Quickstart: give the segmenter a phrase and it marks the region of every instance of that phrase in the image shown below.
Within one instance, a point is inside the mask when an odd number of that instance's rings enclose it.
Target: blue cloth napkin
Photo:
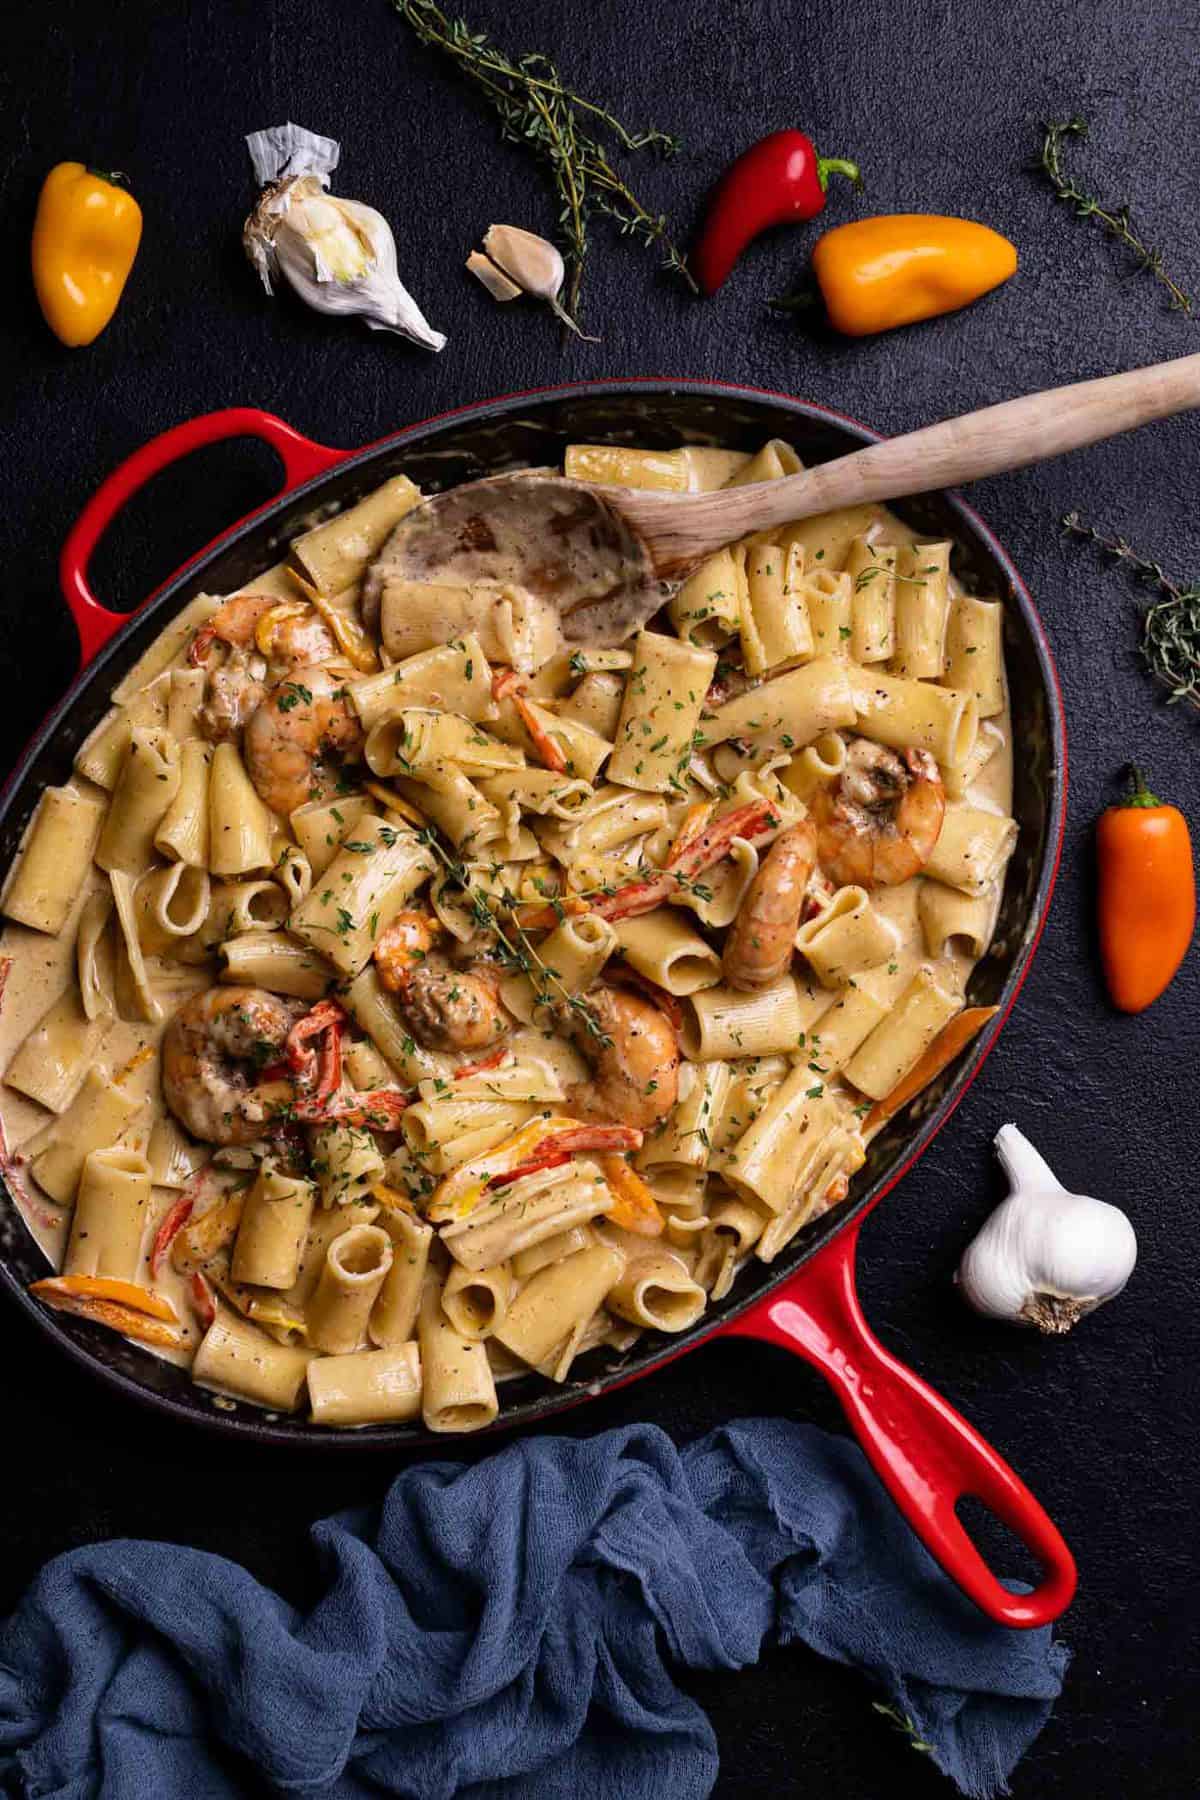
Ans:
[[[312,1536],[329,1578],[324,1598],[304,1617],[234,1564],[203,1552],[156,1542],[112,1541],[61,1555],[47,1566],[0,1633],[0,1768],[6,1791],[39,1800],[235,1800],[246,1791],[228,1746],[252,1763],[269,1790],[350,1800],[389,1794],[419,1800],[703,1800],[718,1774],[716,1738],[701,1708],[674,1685],[669,1665],[735,1671],[755,1662],[763,1645],[797,1642],[864,1671],[967,1796],[994,1795],[1045,1721],[1061,1686],[1068,1653],[1047,1631],[1012,1632],[988,1623],[935,1566],[890,1503],[856,1446],[813,1427],[760,1419],[727,1426],[681,1451],[656,1427],[618,1429],[590,1439],[538,1438],[514,1443],[473,1467],[438,1461],[409,1469],[393,1483],[377,1520],[358,1513],[318,1522]]]

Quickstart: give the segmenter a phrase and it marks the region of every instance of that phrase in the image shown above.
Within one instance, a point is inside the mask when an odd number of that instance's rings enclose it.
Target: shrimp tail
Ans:
[[[197,630],[188,649],[187,660],[191,667],[205,667],[217,638],[216,628],[210,622]]]

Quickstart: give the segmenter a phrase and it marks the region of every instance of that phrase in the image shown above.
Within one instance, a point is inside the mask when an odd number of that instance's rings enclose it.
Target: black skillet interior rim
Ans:
[[[486,402],[414,426],[360,452],[233,529],[194,565],[169,582],[80,675],[31,742],[0,800],[0,871],[7,869],[41,788],[67,779],[75,751],[106,709],[111,688],[171,616],[198,591],[230,591],[279,558],[287,541],[322,515],[349,504],[392,475],[406,472],[424,489],[445,487],[508,467],[559,463],[566,442],[583,440],[668,448],[683,442],[752,449],[773,435],[793,442],[806,462],[827,461],[876,437],[860,423],[786,396],[716,383],[654,380],[590,383]],[[558,1389],[532,1375],[504,1385],[497,1431],[529,1424],[634,1376],[697,1343],[787,1278],[842,1228],[865,1212],[921,1153],[954,1108],[982,1061],[1016,992],[1039,935],[1055,874],[1065,806],[1065,732],[1057,680],[1039,619],[1012,563],[976,515],[951,495],[937,493],[899,502],[894,510],[926,536],[954,538],[954,567],[970,590],[1008,599],[1006,648],[1014,708],[1014,811],[1021,827],[992,947],[973,974],[969,997],[974,1004],[997,1004],[1001,1013],[965,1056],[876,1139],[848,1203],[804,1230],[773,1265],[748,1264],[728,1299],[711,1308],[693,1330],[670,1339],[651,1334],[624,1356],[599,1350],[585,1359],[582,1375]],[[0,1212],[0,1278],[29,1317],[83,1368],[154,1411],[247,1440],[316,1450],[413,1447],[436,1441],[420,1428],[373,1427],[347,1433],[323,1432],[295,1419],[215,1399],[191,1383],[188,1375],[99,1328],[46,1310],[26,1293],[26,1284],[46,1273],[44,1258],[26,1232],[7,1191]]]

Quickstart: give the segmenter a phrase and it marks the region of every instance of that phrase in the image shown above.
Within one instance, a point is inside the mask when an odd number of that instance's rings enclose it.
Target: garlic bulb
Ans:
[[[465,265],[498,301],[508,301],[523,293],[544,301],[564,325],[586,342],[599,342],[598,338],[586,335],[562,305],[559,298],[565,279],[565,266],[560,252],[550,241],[521,228],[492,224],[483,240],[483,252],[472,252]]]
[[[1009,1197],[994,1211],[963,1255],[956,1278],[970,1304],[980,1313],[1053,1333],[1065,1333],[1082,1317],[1122,1291],[1135,1267],[1137,1246],[1132,1224],[1123,1212],[1104,1201],[1067,1192],[1033,1146],[1013,1124],[1005,1124],[993,1142],[1010,1184]]]
[[[275,277],[281,276],[303,301],[324,314],[361,316],[371,329],[392,331],[436,352],[446,344],[445,335],[432,329],[398,277],[395,241],[386,220],[373,208],[328,194],[329,176],[340,158],[339,144],[290,124],[250,134],[246,140],[256,176],[266,189],[242,232],[245,249],[270,295]]]

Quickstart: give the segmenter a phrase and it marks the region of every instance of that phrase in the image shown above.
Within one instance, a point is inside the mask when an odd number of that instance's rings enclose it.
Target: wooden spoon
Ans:
[[[1200,404],[1200,353],[1171,361],[1011,400],[885,441],[778,481],[696,495],[587,485],[550,474],[522,473],[466,484],[428,501],[398,525],[368,580],[368,594],[378,595],[389,578],[519,584],[556,602],[569,641],[615,645],[645,624],[674,588],[708,556],[729,542],[835,509],[951,487],[1036,463]],[[388,644],[387,605],[381,623]]]

